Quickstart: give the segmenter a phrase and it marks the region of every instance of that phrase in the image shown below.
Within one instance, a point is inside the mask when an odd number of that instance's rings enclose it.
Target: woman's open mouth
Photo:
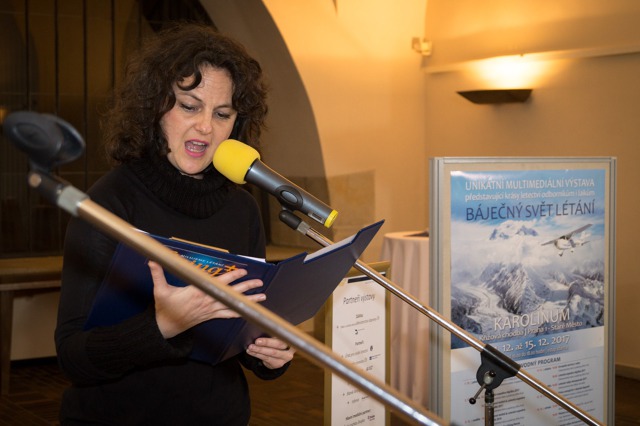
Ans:
[[[209,145],[210,144],[194,140],[190,140],[185,143],[185,148],[188,152],[196,154],[200,154],[205,152]]]

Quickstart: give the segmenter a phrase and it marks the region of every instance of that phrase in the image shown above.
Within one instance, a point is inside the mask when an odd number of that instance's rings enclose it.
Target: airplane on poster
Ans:
[[[575,230],[570,232],[550,241],[541,244],[542,246],[552,244],[559,250],[559,256],[562,256],[565,250],[569,250],[573,252],[575,248],[583,245],[589,242],[578,238],[578,234],[580,234],[587,229],[593,225],[587,224]]]

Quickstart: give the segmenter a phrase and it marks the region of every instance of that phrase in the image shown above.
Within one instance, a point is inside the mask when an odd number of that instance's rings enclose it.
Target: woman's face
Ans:
[[[202,81],[197,87],[189,91],[184,91],[174,84],[174,89],[176,100],[175,106],[163,116],[160,123],[168,142],[169,152],[168,159],[181,173],[194,177],[201,177],[200,173],[212,163],[213,155],[219,144],[230,136],[237,113],[232,107],[233,82],[227,70],[207,66],[202,69]],[[189,77],[182,82],[188,84],[192,81],[193,77]]]

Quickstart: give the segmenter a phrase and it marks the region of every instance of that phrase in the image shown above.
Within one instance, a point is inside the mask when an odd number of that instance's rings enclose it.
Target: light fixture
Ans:
[[[514,103],[525,103],[530,97],[532,89],[491,89],[489,90],[480,90],[462,91],[456,92],[471,102],[478,104],[491,104]]]
[[[415,52],[419,53],[423,56],[430,56],[432,51],[432,42],[424,38],[414,37],[412,39],[412,48]]]

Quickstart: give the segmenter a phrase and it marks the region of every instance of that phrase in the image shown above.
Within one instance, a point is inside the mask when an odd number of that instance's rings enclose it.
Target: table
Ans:
[[[392,296],[391,304],[390,347],[390,384],[408,397],[428,408],[429,389],[428,384],[429,358],[429,338],[430,319],[397,297]],[[382,249],[382,259],[390,261],[390,280],[395,284],[424,305],[429,305],[429,239],[426,231],[414,231],[410,232],[398,232],[385,234]]]
[[[0,259],[0,394],[5,395],[9,393],[12,330],[13,320],[13,299],[17,292],[38,291],[48,291],[59,288],[62,268],[62,256],[49,256],[43,257]]]

